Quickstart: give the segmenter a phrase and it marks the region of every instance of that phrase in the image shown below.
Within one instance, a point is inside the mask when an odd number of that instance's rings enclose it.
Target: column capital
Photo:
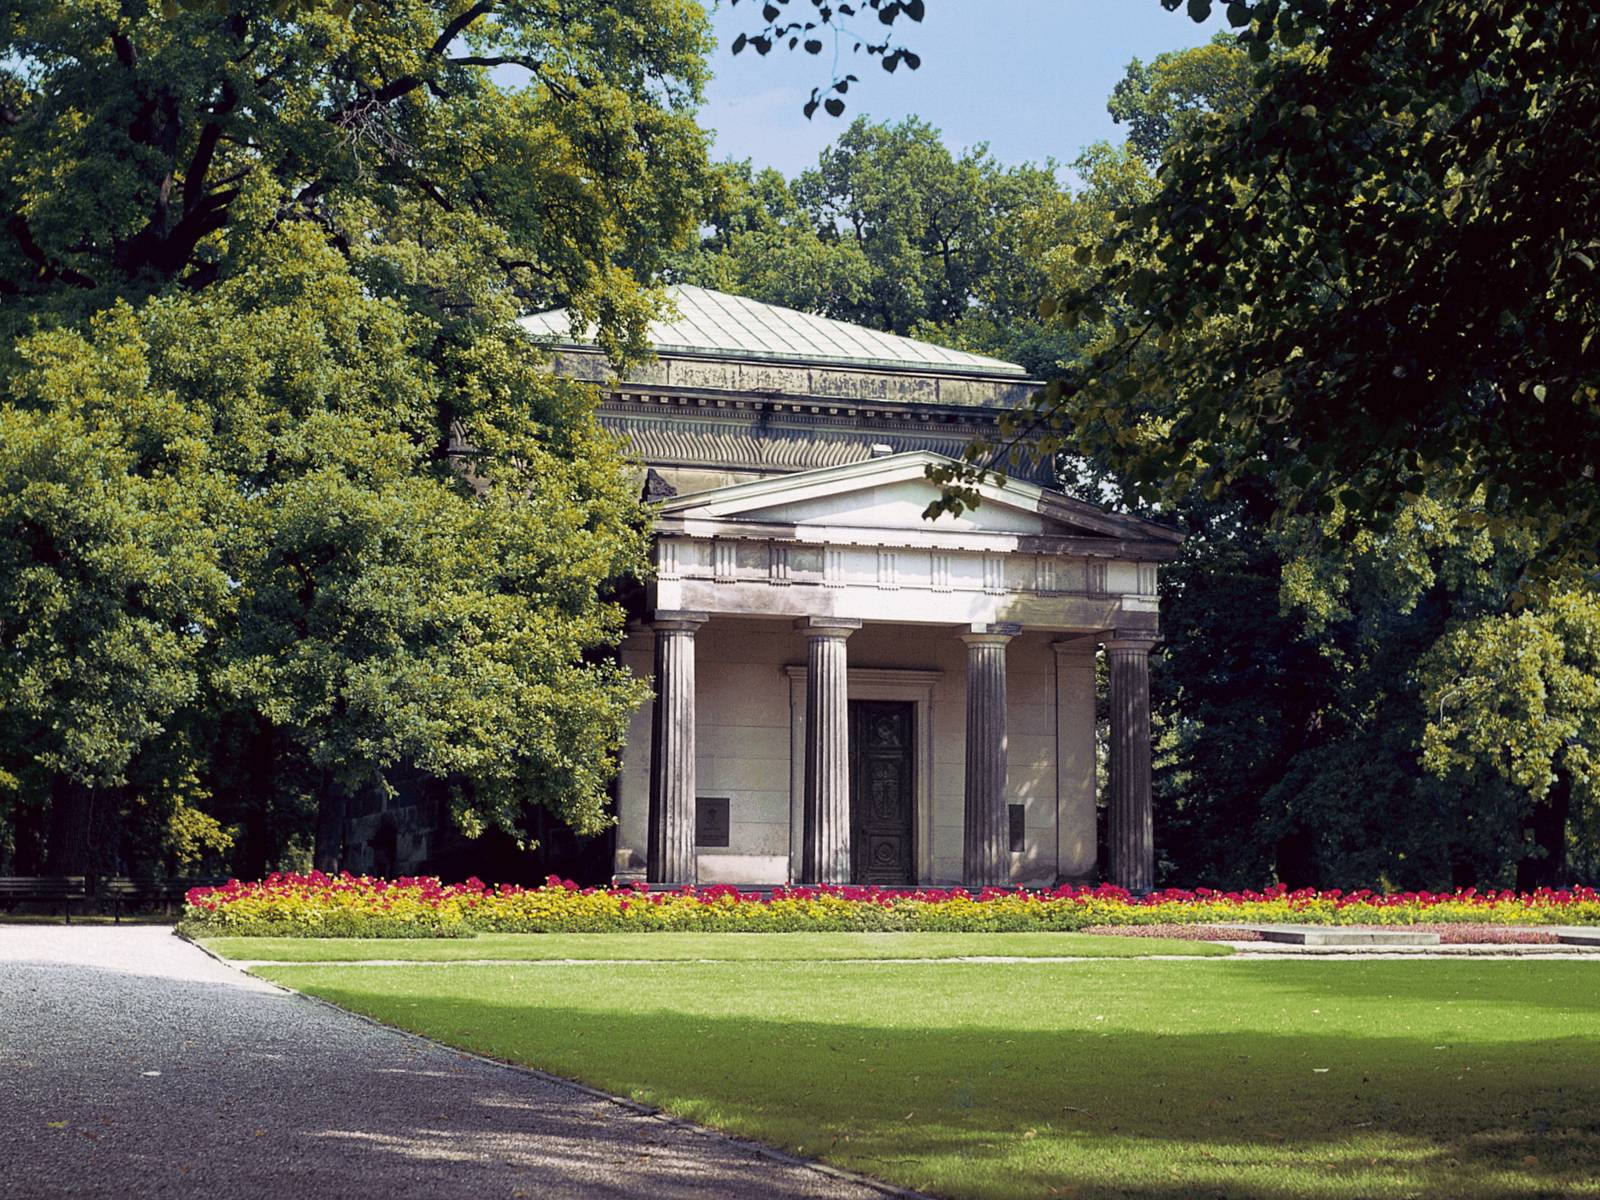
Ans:
[[[708,621],[709,615],[704,612],[680,610],[658,610],[649,623],[649,628],[658,632],[687,632],[692,633],[701,625]]]
[[[972,622],[966,631],[958,635],[960,640],[970,647],[974,646],[995,645],[1004,646],[1014,637],[1022,632],[1022,624],[1012,622]]]
[[[1114,630],[1101,642],[1107,651],[1142,651],[1148,653],[1163,641],[1161,635],[1158,631],[1139,630]]]
[[[809,638],[834,638],[843,639],[862,627],[862,619],[825,616],[808,616],[796,619],[793,625],[794,630]]]

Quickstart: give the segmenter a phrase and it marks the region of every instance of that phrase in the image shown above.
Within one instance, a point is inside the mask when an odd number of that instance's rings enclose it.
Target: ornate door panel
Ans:
[[[914,822],[915,818],[914,767],[914,704],[902,701],[850,701],[852,879],[857,883],[899,886],[915,884]]]

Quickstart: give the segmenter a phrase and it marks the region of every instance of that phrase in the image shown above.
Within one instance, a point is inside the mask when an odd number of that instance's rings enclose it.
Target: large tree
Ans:
[[[1466,516],[1476,507],[1539,538],[1538,570],[1593,569],[1600,544],[1600,348],[1591,336],[1599,323],[1600,185],[1593,148],[1600,135],[1600,15],[1591,4],[1461,0],[1241,0],[1227,9],[1256,68],[1249,105],[1189,123],[1190,134],[1169,144],[1154,194],[1122,210],[1108,238],[1078,249],[1093,277],[1058,298],[1067,317],[1097,316],[1114,293],[1123,313],[1113,338],[1040,397],[1041,410],[1066,414],[1075,435],[1114,452],[1141,494],[1153,500],[1245,478],[1269,478],[1278,514],[1346,511],[1359,518],[1345,527],[1383,529],[1410,497],[1443,490]]]
[[[56,432],[77,452],[52,460],[16,443],[8,520],[30,530],[0,624],[9,646],[0,764],[21,807],[61,789],[117,790],[117,804],[181,775],[278,847],[252,848],[248,861],[265,866],[281,846],[283,816],[319,810],[318,864],[337,865],[343,797],[420,771],[448,789],[464,826],[519,828],[528,805],[547,804],[585,833],[604,825],[604,787],[636,688],[606,661],[622,622],[603,585],[642,563],[643,519],[616,445],[594,422],[595,391],[551,378],[512,318],[529,308],[568,304],[615,354],[637,351],[657,298],[648,281],[694,224],[709,183],[695,108],[708,41],[702,9],[687,0],[621,0],[575,18],[561,6],[467,2],[125,4],[87,2],[14,5],[0,21],[0,281],[7,346],[0,354],[6,427]],[[82,862],[85,802],[50,816],[61,866]],[[182,413],[182,480],[137,416]],[[40,692],[60,646],[81,646],[67,690]],[[160,664],[129,690],[117,681],[138,657]],[[106,379],[92,415],[73,381]]]

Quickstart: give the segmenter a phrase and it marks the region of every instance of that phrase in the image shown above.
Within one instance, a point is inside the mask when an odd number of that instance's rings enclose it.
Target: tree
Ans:
[[[605,824],[604,788],[636,689],[608,659],[622,623],[607,582],[643,566],[644,518],[614,442],[595,423],[595,389],[551,378],[512,320],[524,308],[566,304],[620,357],[637,350],[659,297],[648,281],[692,228],[710,183],[694,112],[707,44],[703,11],[687,0],[623,0],[577,23],[546,7],[481,3],[237,3],[185,7],[26,3],[0,27],[0,195],[12,217],[0,245],[9,422],[61,423],[71,416],[70,388],[31,383],[47,359],[56,380],[116,367],[132,407],[166,405],[185,416],[190,457],[170,538],[227,585],[202,624],[166,591],[113,575],[92,615],[114,631],[143,620],[183,651],[156,656],[180,676],[127,697],[127,729],[88,787],[197,778],[194,795],[244,830],[243,860],[265,867],[316,810],[319,865],[338,863],[338,810],[353,789],[386,789],[397,771],[419,772],[446,788],[465,828],[525,829],[528,806],[547,805],[586,834]],[[38,455],[16,463],[16,487],[31,504],[45,478],[72,492],[101,475],[127,476],[89,524],[114,546],[150,536],[145,508],[164,468],[137,431],[96,425],[94,451],[53,465]],[[8,722],[0,761],[38,807],[29,779],[52,765]],[[6,597],[0,629],[44,637],[32,593]],[[75,674],[105,692],[141,646],[121,638],[118,659]],[[0,698],[7,717],[35,702],[33,678],[14,675]],[[59,706],[74,738],[92,740],[99,709]],[[58,807],[60,839],[82,842],[83,821]]]
[[[841,319],[867,304],[875,274],[857,240],[837,238],[799,198],[788,180],[771,167],[755,173],[748,162],[730,162],[721,167],[722,187],[699,245],[679,255],[668,269],[672,279]]]
[[[858,81],[854,74],[840,74],[839,63],[843,52],[875,58],[883,70],[892,74],[903,64],[909,71],[919,69],[921,60],[913,50],[897,42],[891,29],[900,18],[919,23],[925,14],[925,0],[808,0],[812,11],[808,13],[803,2],[790,7],[791,0],[761,0],[761,23],[734,38],[730,51],[737,56],[747,48],[764,57],[779,45],[817,57],[830,47],[833,54],[833,72],[827,84],[814,87],[802,111],[811,120],[820,106],[832,118],[843,114],[850,85]],[[735,7],[741,0],[730,0]]]
[[[1554,562],[1546,542],[1487,489],[1447,470],[1416,473],[1379,520],[1346,488],[1321,501],[1308,489],[1298,445],[1262,444],[1250,409],[1182,441],[1189,394],[1155,387],[1173,356],[1197,369],[1256,334],[1260,317],[1242,308],[1196,309],[1162,337],[1135,282],[1176,269],[1193,215],[1169,186],[1174,164],[1245,130],[1272,130],[1278,114],[1257,100],[1274,79],[1322,67],[1304,36],[1274,24],[1131,67],[1109,107],[1130,132],[1125,145],[1089,147],[1074,164],[1080,186],[1035,200],[1009,232],[1026,268],[995,264],[958,321],[914,325],[917,334],[1009,356],[1037,329],[1056,339],[1045,368],[1066,376],[1053,402],[1017,417],[1014,431],[1038,432],[1069,459],[1079,494],[1178,522],[1188,535],[1182,559],[1164,572],[1163,620],[1169,648],[1154,670],[1158,847],[1172,883],[1253,886],[1274,878],[1297,884],[1439,887],[1553,880],[1569,847],[1568,870],[1593,871],[1593,809],[1579,777],[1568,815],[1556,820],[1569,786],[1557,766],[1592,742],[1584,696],[1594,676],[1570,614],[1519,680],[1505,675],[1521,632],[1514,605],[1531,600],[1542,615],[1547,601],[1523,585],[1526,573]],[[1294,228],[1290,199],[1280,198],[1259,258],[1244,259],[1250,241],[1215,261],[1222,272],[1268,271],[1319,230]],[[1046,320],[976,298],[1008,287],[1046,297]],[[1510,745],[1533,740],[1549,753],[1532,773],[1510,770]],[[1173,454],[1194,461],[1151,482],[1144,469]],[[913,175],[899,207],[912,214],[923,202]],[[1463,657],[1481,640],[1490,658],[1481,663]],[[1539,735],[1518,735],[1520,723],[1537,720]],[[856,317],[882,326],[883,311]]]
[[[1254,100],[1254,71],[1247,52],[1230,33],[1218,33],[1207,46],[1157,55],[1148,65],[1134,58],[1108,100],[1107,109],[1117,123],[1128,125],[1127,144],[1152,170],[1158,167],[1172,142],[1192,139],[1210,116],[1245,112]]]
[[[1424,760],[1440,776],[1459,780],[1483,773],[1535,801],[1524,813],[1523,826],[1527,836],[1518,861],[1518,887],[1553,886],[1567,881],[1569,822],[1580,821],[1592,827],[1588,853],[1593,854],[1592,829],[1600,772],[1594,749],[1600,742],[1600,601],[1591,590],[1556,593],[1535,606],[1516,613],[1499,613],[1459,621],[1439,640],[1427,659],[1425,703],[1430,717],[1423,742]]]
[[[1042,327],[1035,312],[1045,281],[1039,267],[1046,213],[1057,213],[1065,195],[1052,163],[1002,168],[982,145],[954,155],[934,128],[913,117],[893,125],[858,119],[819,158],[817,166],[786,182],[776,171],[752,172],[747,163],[724,166],[724,194],[702,245],[674,262],[673,278],[982,352],[1011,355],[1031,368],[1052,368],[1069,340],[1060,330]]]
[[[1115,453],[1140,495],[1153,500],[1249,477],[1270,479],[1279,515],[1346,510],[1360,519],[1345,526],[1384,529],[1407,498],[1441,488],[1457,501],[1481,495],[1489,519],[1538,534],[1540,572],[1594,564],[1600,540],[1600,500],[1593,465],[1600,448],[1595,330],[1600,314],[1594,271],[1600,195],[1592,149],[1600,130],[1600,88],[1590,67],[1600,43],[1600,20],[1589,4],[1280,0],[1240,1],[1228,11],[1256,68],[1253,101],[1245,110],[1202,117],[1168,150],[1155,194],[1122,210],[1111,237],[1076,252],[1095,278],[1050,303],[1069,320],[1097,320],[1114,292],[1124,315],[1113,337],[1040,396],[1041,413],[1061,413],[1075,436]],[[1307,53],[1272,53],[1273,46],[1305,43]],[[1129,399],[1148,396],[1157,422]]]
[[[226,581],[204,513],[219,497],[203,471],[204,448],[199,421],[171,396],[148,391],[137,361],[125,355],[93,353],[74,335],[52,332],[25,342],[8,401],[0,405],[0,698],[0,780],[17,800],[13,823],[48,825],[48,860],[24,860],[24,867],[83,875],[93,863],[90,829],[115,828],[134,759],[200,691],[199,661],[227,606]],[[130,311],[120,307],[100,319],[102,329],[129,321]]]
[[[1038,401],[1043,416],[1065,410],[1077,440],[1091,439],[1123,456],[1140,495],[1154,501],[1251,473],[1275,478],[1279,513],[1330,512],[1336,503],[1381,529],[1408,495],[1443,486],[1459,499],[1482,493],[1491,516],[1540,535],[1539,575],[1592,569],[1600,558],[1600,485],[1593,466],[1600,448],[1600,353],[1592,335],[1600,320],[1600,199],[1592,146],[1600,139],[1599,16],[1585,0],[1541,4],[1526,0],[1230,0],[1225,13],[1255,69],[1246,108],[1242,78],[1224,56],[1183,60],[1197,78],[1177,79],[1174,61],[1133,67],[1111,103],[1119,118],[1130,103],[1135,147],[1147,157],[1175,121],[1194,133],[1166,163],[1157,194],[1122,211],[1112,238],[1081,243],[1083,263],[1103,268],[1097,283],[1050,300],[1051,308],[1095,323],[1106,285],[1125,296],[1131,318],[1115,341],[1059,379]],[[1171,396],[1160,438],[1123,418],[1118,392]],[[837,30],[856,8],[814,0],[804,48],[820,53],[812,26]],[[882,26],[922,16],[922,5],[871,4]],[[1213,15],[1214,0],[1161,0],[1203,22]],[[1211,89],[1214,102],[1192,109],[1165,96],[1169,84],[1190,99]],[[983,454],[948,499],[968,504]],[[1151,257],[1137,262],[1118,248],[1142,243],[1159,229]],[[785,0],[762,10],[770,23],[789,11]],[[857,48],[882,55],[890,32]],[[1145,341],[1160,345],[1158,356],[1129,355]]]
[[[375,273],[385,289],[438,316],[471,310],[498,287],[531,306],[570,302],[581,317],[597,321],[609,349],[638,337],[651,310],[640,286],[694,218],[699,201],[704,136],[692,119],[708,43],[703,11],[689,0],[621,0],[580,24],[539,7],[415,0],[385,5],[307,0],[285,21],[276,4],[247,2],[185,6],[168,18],[160,4],[103,5],[26,0],[7,21],[0,78],[0,202],[10,215],[0,249],[0,281],[11,321],[24,324],[44,311],[79,314],[170,286],[201,287],[235,267],[227,231],[240,220],[308,221]],[[453,277],[436,264],[401,251],[449,244],[459,261]]]

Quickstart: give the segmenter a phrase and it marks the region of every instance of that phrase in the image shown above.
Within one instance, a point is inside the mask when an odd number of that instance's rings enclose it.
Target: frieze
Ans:
[[[768,471],[799,471],[863,461],[877,455],[918,450],[959,458],[974,438],[994,435],[993,421],[930,419],[930,415],[827,410],[825,406],[806,406],[810,411],[774,411],[770,408],[739,408],[691,403],[679,405],[613,402],[603,405],[598,416],[603,427],[628,439],[634,454],[647,465]],[[1048,467],[1030,462],[1012,470],[1014,477],[1049,484]]]

